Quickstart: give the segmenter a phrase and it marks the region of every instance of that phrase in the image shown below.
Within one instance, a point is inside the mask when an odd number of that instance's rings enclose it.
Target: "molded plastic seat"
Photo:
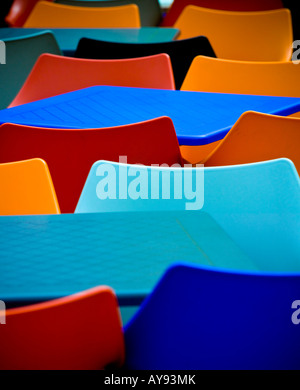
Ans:
[[[269,369],[274,370],[299,369],[299,354],[300,342],[298,328],[294,322],[297,317],[297,305],[293,307],[293,302],[300,296],[300,274],[274,273],[246,273],[233,272],[201,266],[180,263],[168,268],[151,294],[145,300],[137,313],[125,327],[125,344],[126,352],[125,369],[140,370],[238,370]]]
[[[158,0],[108,0],[110,1],[100,0],[83,1],[77,0],[57,0],[54,2],[62,4],[85,7],[110,7],[124,5],[132,4],[136,4],[139,8],[141,22],[141,26],[156,26],[160,23],[161,19],[161,11],[160,6]]]
[[[23,27],[52,28],[68,27],[81,28],[115,28],[120,27],[137,28],[141,27],[139,9],[136,4],[131,4],[122,6],[110,7],[78,7],[70,6],[44,1],[39,1],[35,6],[26,20]]]
[[[13,0],[9,11],[5,18],[5,22],[11,27],[22,27],[24,23],[28,17],[34,7],[39,0]],[[44,0],[47,1],[54,1],[52,0]]]
[[[218,58],[238,60],[255,61],[290,61],[292,54],[293,35],[290,9],[283,9],[267,11],[251,12],[235,12],[214,10],[193,6],[186,6],[173,26],[181,31],[176,39],[184,39],[196,36],[203,35],[208,38]]]
[[[108,159],[116,162],[123,156],[129,163],[154,164],[183,164],[177,138],[171,118],[165,117],[155,119],[130,125],[98,129],[80,129],[72,130],[37,128],[4,123],[0,128],[0,163],[39,157],[46,161],[50,170],[62,213],[69,213],[74,211],[90,169],[94,162],[101,159]]]
[[[196,56],[193,60],[182,85],[181,90],[208,92],[227,93],[257,95],[264,95],[294,97],[300,97],[300,67],[295,65],[292,61],[263,62],[227,60],[218,58],[211,58],[203,56]]]
[[[5,370],[96,370],[102,369],[111,364],[117,367],[122,366],[124,359],[124,341],[118,303],[114,291],[108,286],[99,286],[73,295],[37,304],[6,310],[6,326],[1,326],[0,339],[1,346],[0,369]]]
[[[207,38],[202,36],[198,36],[190,39],[185,40],[155,43],[123,43],[113,42],[83,38],[80,40],[76,50],[74,56],[78,58],[107,59],[133,58],[165,53],[170,56],[175,80],[176,89],[179,89],[195,56],[200,55],[215,57],[215,54]]]
[[[283,117],[270,115],[254,112],[246,112],[240,118],[223,140],[220,141],[216,149],[205,159],[201,162],[207,166],[221,166],[256,162],[280,158],[289,158],[294,164],[300,175],[300,118],[295,118]]]
[[[9,107],[11,107],[49,97],[96,85],[111,85],[133,87],[167,89],[175,90],[175,85],[172,67],[170,59],[167,54],[160,54],[152,56],[133,59],[109,60],[98,60],[80,59],[62,56],[58,56],[45,54],[40,56],[23,86]]]
[[[294,97],[300,97],[300,67],[290,62],[265,62],[243,61],[226,60],[217,58],[210,58],[203,56],[197,56],[193,60],[182,85],[181,90],[208,92],[245,94],[256,95],[264,95]],[[181,147],[184,158],[194,164],[204,160],[215,149],[219,142],[202,147]],[[292,116],[297,116],[300,114],[295,114]]]
[[[0,180],[1,184],[0,201],[0,215],[12,215],[35,214],[59,214],[60,210],[52,180],[47,164],[41,159],[33,158],[33,159],[0,164]]]
[[[282,0],[257,0],[253,1],[245,0],[242,1],[238,0],[231,0],[227,1],[221,0],[174,0],[171,5],[161,23],[161,26],[173,26],[185,7],[188,5],[192,5],[207,8],[220,10],[249,12],[250,11],[263,11],[283,8]]]
[[[220,167],[173,167],[154,167],[115,163],[110,161],[98,161],[92,166],[75,211],[83,213],[90,212],[134,211],[175,210],[202,210],[211,215],[244,252],[247,256],[255,262],[260,270],[283,270],[290,271],[299,270],[300,254],[299,230],[300,226],[300,179],[293,163],[288,159],[283,158],[264,162]],[[118,193],[119,181],[114,178],[119,178],[128,187],[128,196],[111,196]]]
[[[26,79],[39,56],[44,53],[48,53],[58,55],[62,54],[60,49],[54,36],[50,31],[44,31],[26,36],[3,39],[6,47],[6,65],[0,66],[0,83],[1,87],[0,102],[0,109],[6,108],[9,105],[21,88]]]

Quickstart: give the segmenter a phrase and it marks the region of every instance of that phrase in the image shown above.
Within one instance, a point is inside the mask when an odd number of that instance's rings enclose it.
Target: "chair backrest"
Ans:
[[[101,0],[82,1],[78,0],[57,0],[54,2],[62,4],[85,7],[110,7],[131,4],[135,4],[139,7],[141,26],[156,26],[160,23],[162,14],[161,12],[160,5],[158,0],[107,0],[109,1]]]
[[[210,58],[203,56],[197,56],[194,59],[188,71],[185,79],[180,90],[188,90],[206,92],[228,93],[258,95],[270,95],[275,96],[300,97],[300,67],[291,62],[263,62],[245,61],[225,60],[217,58]]]
[[[106,286],[99,286],[73,295],[37,304],[6,310],[6,326],[1,326],[0,339],[1,346],[0,363],[0,369],[33,370],[82,370],[95,370],[102,369],[111,364],[117,367],[121,366],[124,360],[124,341],[117,299],[113,290]]]
[[[249,12],[250,11],[261,11],[277,9],[283,8],[283,4],[281,0],[256,0],[252,1],[246,0],[242,1],[238,0],[231,0],[227,1],[219,0],[173,0],[171,5],[163,19],[160,25],[163,26],[173,26],[185,7],[188,5],[192,5],[207,8],[220,10]]]
[[[206,166],[218,166],[242,164],[270,160],[278,158],[288,158],[293,162],[300,176],[300,157],[299,153],[300,145],[300,119],[270,115],[256,112],[246,112],[240,118],[225,137],[218,145],[202,162]]]
[[[5,18],[5,22],[11,27],[22,27],[24,23],[28,17],[34,7],[39,0],[13,0],[11,4],[11,6],[8,13]],[[54,1],[52,0],[44,0],[47,1]]]
[[[154,164],[183,164],[180,152],[178,141],[172,121],[167,116],[130,125],[109,128],[95,129],[82,129],[70,130],[38,128],[8,124],[0,125],[0,159],[1,163],[37,157],[44,159],[47,163],[51,174],[61,210],[61,212],[74,212],[79,197],[91,167],[95,162],[101,159],[107,159],[113,161],[120,161],[120,157],[124,156],[122,160],[133,164],[138,163],[147,165]]]
[[[152,292],[142,304],[139,310],[126,326],[124,331],[126,354],[124,369],[167,370],[181,370],[276,369],[299,369],[299,354],[300,342],[299,338],[297,300],[300,294],[300,274],[252,273],[239,273],[182,263],[169,267]]]
[[[6,50],[6,66],[0,66],[0,83],[1,87],[0,102],[0,109],[6,108],[8,106],[19,91],[26,79],[39,56],[44,53],[49,53],[58,55],[62,54],[57,42],[52,32],[48,31],[44,31],[24,36],[4,39]]]
[[[141,27],[139,9],[136,4],[131,4],[122,6],[110,7],[79,7],[69,6],[45,1],[41,1],[37,3],[24,23],[24,27],[52,28],[63,28],[67,27],[80,28],[116,28],[120,27],[129,28],[137,28]]]
[[[267,11],[249,12],[236,12],[213,10],[195,6],[186,6],[173,26],[181,31],[176,39],[184,39],[196,36],[203,35],[208,38],[218,58],[251,61],[290,61],[292,54],[293,36],[291,16],[289,9],[283,9]]]
[[[109,85],[133,87],[165,89],[175,89],[174,77],[170,57],[164,53],[156,55],[131,59],[109,60],[94,60],[73,58],[69,57],[45,54],[40,56],[26,80],[23,86],[9,107],[11,107],[64,93],[97,85]]]
[[[211,215],[251,259],[263,269],[267,270],[282,269],[282,264],[289,270],[298,269],[300,258],[300,243],[298,231],[300,227],[300,179],[294,165],[290,160],[284,158],[250,164],[216,167],[169,167],[145,166],[117,163],[109,161],[98,161],[92,166],[78,202],[75,212],[91,212],[175,210],[202,210]]]
[[[33,158],[33,159],[0,164],[0,180],[1,184],[0,199],[0,215],[12,215],[35,214],[59,214],[60,210],[52,180],[47,164],[41,159]]]
[[[113,42],[83,38],[80,40],[76,50],[74,56],[78,58],[105,59],[110,59],[133,58],[165,53],[169,55],[171,60],[175,81],[176,89],[179,89],[195,56],[200,55],[215,57],[215,54],[207,38],[202,36],[198,36],[190,39],[182,40],[174,40],[169,42],[149,43],[127,43]]]

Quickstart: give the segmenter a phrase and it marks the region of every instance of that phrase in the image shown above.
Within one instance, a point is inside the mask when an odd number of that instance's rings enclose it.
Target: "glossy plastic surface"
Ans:
[[[95,163],[90,172],[76,209],[77,212],[107,212],[145,210],[151,211],[160,210],[202,210],[210,214],[237,244],[261,269],[275,271],[299,271],[300,259],[300,242],[299,238],[300,218],[300,179],[293,163],[285,158],[255,163],[228,166],[184,168],[152,167],[138,166],[102,161]],[[119,176],[123,187],[121,194],[112,192],[115,184],[119,190]],[[128,188],[128,197],[124,194]]]
[[[170,57],[166,54],[161,54],[133,59],[113,60],[94,60],[82,59],[44,54],[39,57],[32,70],[21,89],[9,107],[13,107],[19,105],[61,94],[96,85],[109,85],[133,87],[165,89],[175,89],[174,77]]]
[[[140,17],[141,21],[141,26],[156,26],[160,23],[161,19],[161,9],[158,0],[111,0],[107,1],[101,0],[100,1],[94,0],[90,1],[70,0],[57,0],[54,2],[62,4],[85,7],[108,7],[125,5],[132,4],[136,4],[139,8]]]
[[[74,55],[80,58],[107,59],[133,58],[165,53],[170,56],[176,84],[176,88],[179,89],[195,56],[202,54],[202,55],[215,57],[215,54],[207,38],[203,36],[198,36],[190,39],[180,40],[175,40],[167,42],[157,43],[128,43],[112,42],[101,40],[97,40],[82,38],[79,42],[78,46]]]
[[[0,339],[1,344],[0,369],[5,370],[94,370],[104,369],[108,365],[121,366],[124,360],[124,340],[118,304],[114,291],[110,287],[99,286],[62,298],[33,305],[6,310],[6,326],[1,326]]]
[[[94,28],[105,28],[120,27],[136,28],[141,27],[139,9],[136,4],[132,4],[114,7],[95,7],[91,8],[87,7],[78,7],[70,6],[44,1],[39,1],[32,10],[25,22],[23,27],[38,27],[49,28],[53,27]]]
[[[251,12],[238,12],[222,11],[193,6],[186,6],[173,26],[181,30],[177,39],[184,39],[200,35],[206,36],[209,40],[218,58],[251,61],[287,61],[291,60],[292,52],[293,37],[291,13],[288,9],[282,9],[269,11]]]
[[[41,159],[32,158],[31,160],[19,161],[8,163],[0,163],[0,180],[1,184],[0,201],[0,215],[44,214],[59,214],[60,210],[52,180],[47,164]]]
[[[297,306],[291,306],[300,293],[300,274],[273,274],[228,272],[223,269],[215,270],[209,267],[181,264],[176,264],[168,269],[152,293],[143,304],[140,310],[125,328],[126,355],[125,368],[136,370],[238,370],[269,370],[299,369],[299,354],[300,342],[297,325]]]
[[[244,61],[225,60],[217,58],[211,58],[203,56],[198,56],[194,58],[181,88],[183,90],[207,92],[232,93],[242,94],[261,95],[295,97],[300,97],[300,67],[292,62],[266,62]]]
[[[300,175],[300,158],[299,154],[300,142],[300,118],[289,118],[269,115],[253,112],[244,113],[227,135],[209,155],[201,162],[207,166],[218,166],[231,165],[256,162],[274,159],[283,157],[288,158],[293,162]]]
[[[94,162],[100,159],[106,159],[118,162],[120,158],[132,164],[140,163],[148,165],[153,164],[183,164],[177,138],[172,121],[168,118],[159,118],[145,122],[125,126],[110,128],[64,130],[60,129],[38,128],[6,124],[0,126],[0,162],[2,163],[38,157],[44,159],[47,163],[51,174],[61,210],[64,213],[74,211],[90,169]]]
[[[281,0],[239,0],[197,0],[172,0],[171,5],[163,19],[160,25],[165,27],[174,25],[174,24],[184,9],[188,5],[192,5],[207,8],[219,10],[236,11],[261,11],[277,9],[284,8]]]
[[[6,64],[0,65],[0,82],[1,86],[0,103],[0,109],[7,108],[21,88],[39,56],[44,53],[48,53],[58,55],[62,54],[57,42],[52,32],[45,30],[46,31],[33,33],[25,36],[9,38],[1,38],[5,44],[6,56]]]
[[[243,113],[248,110],[278,115],[286,116],[300,111],[300,98],[210,93],[170,90],[161,90],[150,88],[142,88],[107,86],[94,86],[7,109],[0,111],[0,123],[16,123],[31,126],[75,129],[123,126],[153,119],[163,116],[168,116],[173,122],[180,145],[204,145],[222,139],[228,132]]]

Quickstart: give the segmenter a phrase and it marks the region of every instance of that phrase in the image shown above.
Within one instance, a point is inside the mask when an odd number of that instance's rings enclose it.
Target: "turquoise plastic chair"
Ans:
[[[3,39],[6,49],[6,65],[0,65],[0,84],[1,88],[0,101],[0,109],[4,109],[9,105],[21,88],[39,56],[44,53],[63,55],[52,32],[47,30],[31,34],[24,36]]]
[[[300,271],[300,183],[299,176],[292,161],[287,159],[277,159],[269,161],[240,165],[218,167],[178,168],[140,166],[98,161],[92,166],[76,208],[75,212],[95,212],[149,210],[197,210],[201,209],[211,215],[248,256],[252,259],[260,270],[271,271]]]
[[[135,4],[139,7],[141,23],[141,26],[145,27],[148,26],[158,26],[161,20],[162,16],[160,5],[158,0],[107,0],[109,1],[101,0],[55,0],[54,2],[62,4],[74,6],[89,7],[105,7],[126,5],[131,4]]]
[[[167,270],[152,292],[142,304],[139,310],[124,329],[126,354],[125,369],[138,370],[260,370],[268,370],[300,369],[300,364],[299,311],[300,281],[300,274],[255,273],[235,272],[188,264],[175,264]]]

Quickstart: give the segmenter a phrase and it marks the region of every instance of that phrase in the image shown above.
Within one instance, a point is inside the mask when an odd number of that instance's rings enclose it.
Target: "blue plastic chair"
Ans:
[[[300,297],[300,274],[249,273],[225,271],[225,270],[186,264],[175,264],[169,268],[135,315],[124,328],[126,355],[125,368],[130,369],[157,370],[208,370],[213,369],[232,370],[270,369],[274,370],[293,369],[300,369],[299,352],[300,348],[299,327],[299,312],[295,301]]]
[[[240,165],[202,168],[154,167],[122,164],[103,161],[98,161],[92,166],[76,208],[75,213],[147,210],[197,210],[201,209],[211,215],[226,232],[255,263],[261,271],[300,271],[300,180],[294,164],[288,159],[277,159],[269,161]]]

